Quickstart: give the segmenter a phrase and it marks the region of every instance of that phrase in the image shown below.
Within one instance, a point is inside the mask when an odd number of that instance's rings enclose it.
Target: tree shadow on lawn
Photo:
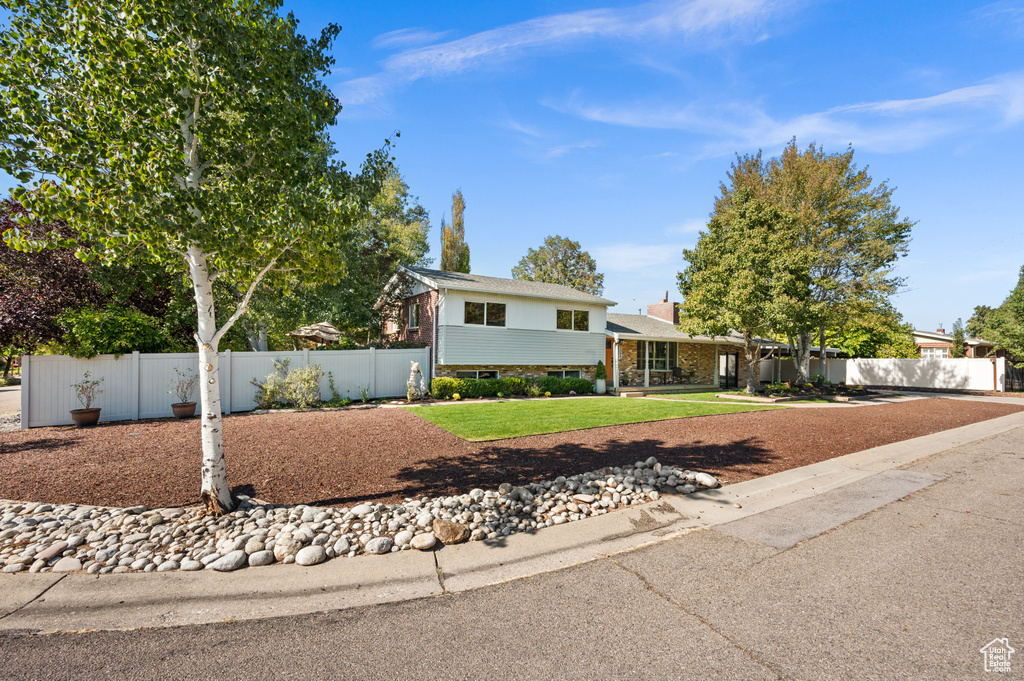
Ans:
[[[398,484],[391,490],[358,498],[322,500],[314,503],[325,505],[392,496],[396,494],[412,497],[463,494],[476,487],[493,489],[503,482],[522,484],[553,479],[559,475],[570,476],[607,467],[625,467],[654,455],[662,464],[720,475],[729,471],[741,471],[779,458],[752,436],[725,444],[706,444],[698,440],[684,446],[669,445],[659,440],[610,440],[597,446],[569,443],[544,448],[497,446],[492,445],[470,453],[425,459],[400,469],[393,477]]]

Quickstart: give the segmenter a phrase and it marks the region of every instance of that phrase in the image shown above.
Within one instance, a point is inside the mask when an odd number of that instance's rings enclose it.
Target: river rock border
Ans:
[[[240,496],[237,510],[219,517],[204,516],[200,507],[153,509],[144,507],[120,508],[0,501],[0,562],[3,572],[87,572],[93,574],[208,570],[227,571],[276,563],[314,565],[336,557],[433,549],[436,545],[496,539],[520,532],[530,532],[658,499],[665,492],[686,494],[719,486],[712,475],[662,465],[653,457],[629,467],[612,467],[518,487],[505,482],[495,490],[474,489],[459,496],[409,498],[397,505],[363,503],[350,508],[275,505]]]

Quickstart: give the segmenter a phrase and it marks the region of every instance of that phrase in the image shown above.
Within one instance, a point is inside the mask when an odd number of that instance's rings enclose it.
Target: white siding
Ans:
[[[556,313],[558,309],[585,310],[589,312],[589,322],[590,332],[604,334],[606,326],[606,310],[605,306],[504,295],[455,291],[450,291],[446,298],[446,313],[441,323],[451,326],[464,326],[465,302],[487,302],[504,303],[506,307],[506,329],[516,329],[550,331],[556,331]]]
[[[445,334],[443,365],[594,365],[605,357],[605,333],[592,333],[532,330],[469,325],[458,327],[448,327]]]
[[[828,359],[826,379],[834,383],[844,382],[850,385],[866,385],[912,387],[963,390],[1005,390],[1005,359],[997,359],[993,368],[992,360],[984,358],[935,359]],[[774,370],[779,381],[795,381],[796,371],[790,358],[781,358],[781,368],[777,364]],[[773,372],[772,363],[780,360],[774,359],[761,361],[761,380],[765,382],[772,380]],[[811,375],[818,373],[818,359],[811,357],[810,370]]]

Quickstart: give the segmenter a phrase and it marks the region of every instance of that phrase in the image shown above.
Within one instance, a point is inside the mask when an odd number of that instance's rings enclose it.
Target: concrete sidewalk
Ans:
[[[0,629],[46,633],[201,624],[217,621],[265,618],[394,602],[466,591],[592,561],[704,529],[716,528],[725,534],[782,550],[938,482],[942,474],[896,469],[952,447],[1024,427],[1024,412],[842,457],[710,491],[684,496],[666,496],[660,501],[571,524],[548,528],[535,535],[516,534],[497,542],[477,542],[444,548],[434,553],[403,552],[385,557],[367,556],[332,561],[313,567],[273,566],[230,573],[155,573],[93,576],[89,575],[21,574],[0,576]]]

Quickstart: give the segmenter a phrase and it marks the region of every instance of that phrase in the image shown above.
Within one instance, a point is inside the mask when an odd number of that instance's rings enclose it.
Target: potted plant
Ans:
[[[174,415],[178,419],[190,418],[195,415],[196,407],[196,402],[190,400],[197,386],[199,377],[197,373],[191,369],[187,369],[183,373],[175,366],[176,377],[169,382],[169,394],[177,396],[179,402],[170,404]]]
[[[70,415],[75,426],[81,428],[95,425],[99,419],[101,408],[92,406],[97,396],[104,391],[98,389],[104,378],[96,380],[91,378],[91,373],[87,371],[83,374],[82,382],[70,385],[75,389],[77,398],[84,408],[70,410]]]
[[[607,373],[604,365],[602,361],[598,361],[595,374],[595,394],[605,394],[606,390],[606,385]]]

